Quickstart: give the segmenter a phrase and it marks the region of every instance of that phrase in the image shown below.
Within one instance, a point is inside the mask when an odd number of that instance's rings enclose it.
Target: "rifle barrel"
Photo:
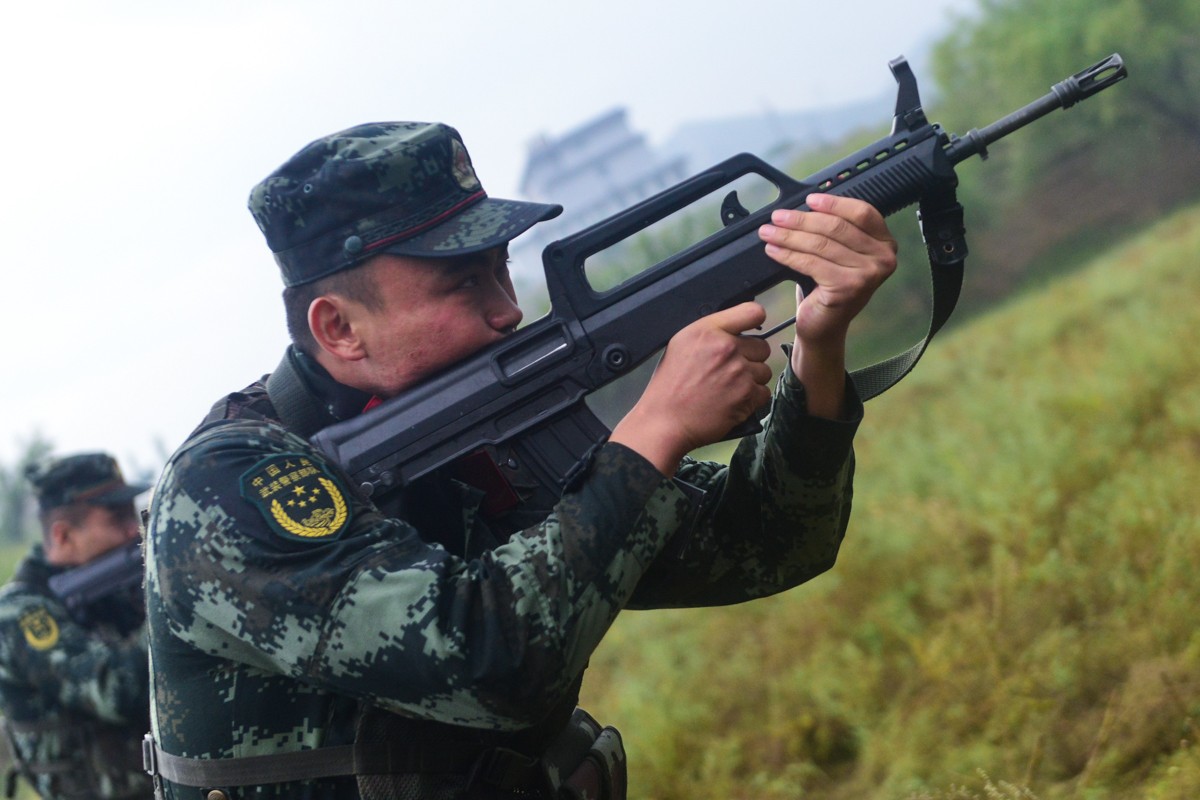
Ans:
[[[1055,85],[1051,92],[982,129],[973,129],[961,138],[953,140],[946,150],[947,156],[952,164],[956,164],[975,154],[986,160],[988,145],[1059,108],[1065,109],[1125,78],[1127,71],[1120,55],[1116,53]]]

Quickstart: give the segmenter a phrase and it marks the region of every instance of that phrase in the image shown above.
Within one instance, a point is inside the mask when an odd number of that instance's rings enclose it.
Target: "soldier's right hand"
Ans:
[[[665,475],[672,476],[683,456],[693,449],[722,440],[729,431],[771,400],[768,385],[773,372],[766,363],[771,347],[762,339],[740,335],[763,324],[767,313],[758,303],[748,302],[704,317],[681,330],[671,340],[640,400],[613,430],[610,440],[632,448],[656,466]]]

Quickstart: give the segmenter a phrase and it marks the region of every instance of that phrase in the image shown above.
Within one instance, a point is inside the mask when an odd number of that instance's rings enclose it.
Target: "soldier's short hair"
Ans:
[[[363,268],[366,264],[338,272],[313,282],[285,288],[282,294],[287,328],[293,344],[300,350],[314,356],[317,346],[308,324],[308,310],[313,300],[324,295],[337,294],[359,303],[371,310],[379,310],[382,306],[376,291],[376,285],[369,271]]]

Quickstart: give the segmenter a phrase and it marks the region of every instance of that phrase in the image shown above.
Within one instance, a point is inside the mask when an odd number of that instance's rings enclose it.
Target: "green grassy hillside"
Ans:
[[[1200,797],[1200,614],[1200,346],[1200,205],[1171,216],[1074,273],[989,313],[936,342],[915,374],[870,405],[859,439],[856,509],[838,565],[815,582],[775,598],[734,608],[624,614],[595,658],[585,689],[585,704],[627,734],[634,798],[877,799],[901,798],[1042,798],[1181,800]]]

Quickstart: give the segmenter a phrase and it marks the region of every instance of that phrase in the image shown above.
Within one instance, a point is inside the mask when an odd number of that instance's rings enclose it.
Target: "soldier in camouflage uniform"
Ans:
[[[142,770],[141,741],[149,725],[148,670],[142,590],[107,593],[79,607],[52,591],[52,578],[85,565],[137,539],[140,524],[132,500],[149,487],[126,484],[114,458],[102,453],[87,453],[57,459],[31,469],[29,477],[37,495],[44,537],[18,565],[15,576],[0,591],[0,710],[15,764],[8,780],[8,796],[13,796],[16,774],[23,775],[45,800],[149,797],[152,783]]]
[[[728,467],[686,458],[687,451],[715,441],[771,398],[767,343],[741,334],[763,322],[764,310],[750,302],[701,319],[674,337],[641,399],[588,460],[552,508],[530,507],[521,479],[484,458],[484,468],[462,462],[424,477],[378,507],[308,440],[315,432],[409,389],[451,363],[503,339],[521,320],[506,265],[507,242],[561,208],[487,197],[456,130],[440,124],[379,123],[359,126],[311,143],[252,190],[250,208],[283,272],[291,346],[273,374],[221,400],[167,464],[155,493],[148,533],[147,578],[156,786],[168,798],[432,798],[624,797],[624,757],[617,735],[574,707],[589,657],[621,609],[726,604],[774,594],[807,580],[832,566],[850,515],[853,436],[863,411],[844,370],[845,329],[895,265],[895,245],[880,214],[859,200],[813,196],[813,213],[781,211],[760,233],[772,258],[812,276],[819,286],[801,303],[789,368],[774,388],[773,409],[761,434],[743,440]]]

